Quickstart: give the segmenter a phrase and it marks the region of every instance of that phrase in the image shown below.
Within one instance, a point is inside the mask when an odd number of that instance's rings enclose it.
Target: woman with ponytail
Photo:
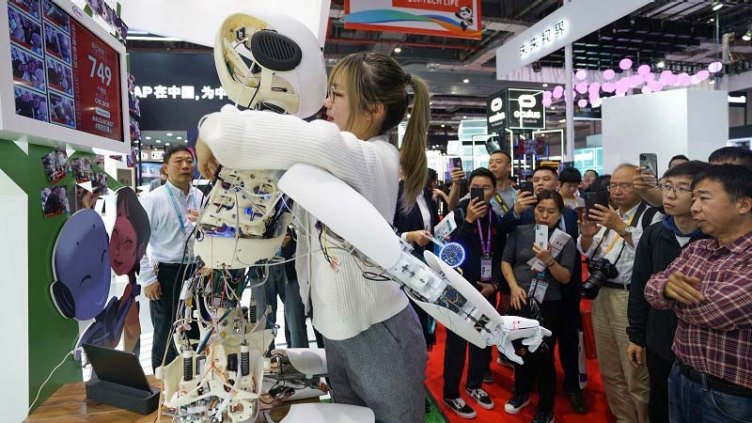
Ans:
[[[327,121],[306,122],[296,117],[256,111],[240,111],[227,106],[220,112],[208,116],[201,125],[197,149],[200,171],[204,176],[213,177],[219,163],[233,169],[287,169],[297,163],[307,163],[325,169],[354,188],[376,208],[388,223],[392,224],[397,207],[400,166],[404,174],[404,190],[399,203],[408,212],[414,206],[425,185],[427,170],[425,151],[429,116],[429,92],[424,81],[407,73],[389,56],[371,53],[358,53],[343,58],[333,69],[329,77],[329,91],[324,105]],[[374,411],[377,422],[397,422],[416,423],[424,421],[424,377],[426,358],[426,347],[420,324],[405,295],[394,282],[368,280],[351,254],[334,249],[325,254],[319,243],[320,233],[328,230],[317,222],[316,218],[298,209],[299,224],[296,268],[304,304],[313,306],[313,325],[324,337],[329,376],[334,402],[365,406]],[[400,152],[389,139],[390,132],[406,117],[409,105],[408,88],[413,91],[414,100]],[[332,193],[331,201],[336,204],[336,193]]]

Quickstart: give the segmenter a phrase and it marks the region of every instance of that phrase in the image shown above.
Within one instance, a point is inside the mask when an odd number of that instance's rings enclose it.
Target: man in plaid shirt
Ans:
[[[652,275],[645,288],[645,298],[656,309],[673,309],[679,320],[673,346],[677,359],[669,379],[669,396],[670,418],[673,423],[720,422],[724,421],[752,422],[752,170],[743,166],[725,164],[710,167],[695,178],[692,186],[694,199],[691,211],[701,230],[713,238],[692,243],[665,271]]]

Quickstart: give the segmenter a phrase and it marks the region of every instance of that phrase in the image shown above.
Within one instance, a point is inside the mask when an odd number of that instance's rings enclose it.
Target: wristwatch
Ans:
[[[624,230],[618,233],[619,236],[623,238],[624,238],[628,235],[630,235],[633,233],[634,229],[634,227],[630,226],[626,226]]]

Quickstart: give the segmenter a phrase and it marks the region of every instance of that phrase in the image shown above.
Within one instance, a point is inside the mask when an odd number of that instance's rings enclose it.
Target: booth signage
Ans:
[[[135,79],[134,94],[139,99],[141,116],[139,123],[141,130],[169,130],[195,128],[196,124],[204,115],[220,110],[222,106],[230,102],[225,91],[221,86],[216,71],[213,55],[209,53],[183,54],[172,53],[134,52],[130,55],[130,70]]]
[[[565,20],[561,20],[550,27],[545,28],[538,34],[534,34],[530,40],[522,40],[520,46],[520,56],[523,60],[530,55],[535,53],[553,43],[557,40],[566,36],[567,26]]]
[[[495,93],[488,97],[487,102],[487,133],[502,133],[507,125],[507,110],[506,110],[508,102],[507,94],[507,90],[505,89],[496,93]]]
[[[134,85],[134,95],[140,99],[153,98],[155,100],[166,100],[171,99],[192,100],[196,101],[205,100],[213,100],[215,97],[220,100],[223,100],[228,96],[223,87],[213,87],[205,85],[200,88],[200,93],[194,85],[186,85],[178,86],[174,85],[168,86],[159,84],[154,86],[148,85]]]
[[[583,37],[653,1],[654,0],[623,0],[615,1],[593,0],[578,0],[570,2],[566,2],[558,9],[537,23],[496,49],[497,79],[504,79],[507,75],[516,70],[532,63],[574,42]]]
[[[545,109],[542,103],[542,99],[543,91],[539,90],[516,89],[510,88],[508,91],[508,109],[509,123],[508,127],[511,129],[545,129]]]
[[[357,29],[371,31],[388,31],[448,37],[480,40],[482,36],[481,15],[481,0],[345,0],[345,13],[344,20],[346,29]]]
[[[545,109],[542,103],[542,95],[543,91],[539,90],[520,89],[508,88],[495,93],[487,98],[487,127],[488,133],[502,133],[506,128],[523,130],[534,129],[545,129]]]

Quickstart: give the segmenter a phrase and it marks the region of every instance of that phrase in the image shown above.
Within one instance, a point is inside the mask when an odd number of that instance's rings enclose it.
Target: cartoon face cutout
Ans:
[[[94,210],[81,210],[70,217],[63,227],[58,237],[53,254],[53,271],[55,279],[50,288],[54,304],[63,317],[85,320],[94,318],[103,308],[110,288],[111,276],[108,237],[104,224],[100,216]]]
[[[462,19],[466,20],[471,18],[473,13],[471,8],[465,6],[461,7],[460,7],[457,13],[458,17]]]
[[[137,240],[135,228],[126,214],[118,213],[110,242],[112,250],[111,259],[112,267],[116,274],[121,275],[128,274],[135,266],[137,254]]]
[[[110,242],[111,260],[112,268],[117,275],[134,274],[138,269],[138,265],[146,250],[150,234],[150,228],[147,214],[141,205],[134,191],[129,186],[117,190],[117,215]]]

